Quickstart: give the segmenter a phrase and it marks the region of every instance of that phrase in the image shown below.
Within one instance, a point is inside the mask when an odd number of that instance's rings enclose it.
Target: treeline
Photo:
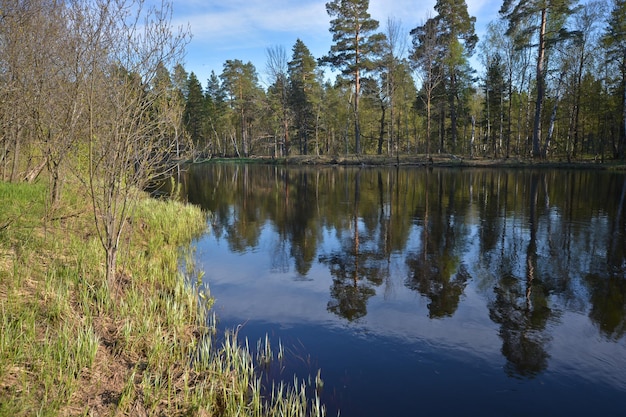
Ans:
[[[326,56],[315,57],[299,38],[288,53],[282,45],[267,48],[267,88],[262,86],[254,64],[235,59],[225,62],[221,73],[201,81],[180,63],[188,32],[170,27],[171,5],[166,2],[160,10],[147,8],[140,0],[116,0],[76,2],[44,0],[0,0],[0,176],[9,181],[32,180],[47,168],[51,178],[53,201],[63,179],[63,167],[78,172],[115,167],[108,175],[137,174],[130,182],[137,185],[169,165],[170,159],[203,158],[215,156],[384,154],[388,155],[449,153],[470,156],[586,159],[625,158],[626,141],[626,2],[622,0],[589,1],[581,5],[573,0],[531,1],[503,0],[498,21],[490,22],[485,39],[478,39],[465,0],[437,0],[432,16],[408,31],[397,20],[389,19],[383,27],[368,14],[368,0],[334,0],[326,4],[333,41]],[[472,55],[480,62],[480,73],[469,65]]]
[[[197,157],[224,156],[332,154],[421,154],[444,153],[493,157],[590,158],[623,158],[625,149],[626,1],[591,1],[580,5],[575,1],[503,1],[499,20],[489,23],[485,39],[479,40],[474,30],[475,18],[468,14],[466,1],[438,0],[432,17],[408,31],[396,20],[390,18],[382,28],[368,13],[368,0],[335,0],[326,4],[334,41],[325,57],[314,57],[299,38],[288,53],[283,46],[268,47],[265,73],[269,87],[262,87],[254,64],[240,60],[225,61],[221,74],[212,73],[206,83],[180,65],[175,68],[173,77],[185,101],[184,127],[194,145]],[[478,72],[469,63],[473,55],[484,69]],[[328,74],[338,75],[329,81]]]

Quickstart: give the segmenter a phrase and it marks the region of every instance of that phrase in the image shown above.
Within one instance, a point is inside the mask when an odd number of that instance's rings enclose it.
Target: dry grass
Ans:
[[[46,203],[47,192],[44,185],[0,184],[0,284],[0,416],[69,416],[82,415],[109,416],[196,415],[287,416],[324,415],[318,398],[309,402],[301,385],[285,385],[263,397],[252,354],[232,336],[222,346],[215,343],[209,313],[210,297],[193,266],[190,241],[206,228],[206,215],[197,208],[172,201],[166,202],[146,198],[138,202],[126,229],[115,284],[109,289],[104,278],[103,251],[96,237],[91,212],[78,188],[69,187],[61,205],[51,210]],[[181,271],[181,256],[187,268]]]

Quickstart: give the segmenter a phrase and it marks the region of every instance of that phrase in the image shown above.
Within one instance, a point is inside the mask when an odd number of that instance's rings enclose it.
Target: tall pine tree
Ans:
[[[223,88],[227,91],[232,108],[238,113],[239,118],[243,156],[246,157],[249,155],[250,142],[248,136],[248,124],[252,116],[252,105],[259,89],[258,82],[258,77],[254,65],[250,62],[245,64],[240,60],[227,60],[224,65],[224,69],[220,77],[222,81]],[[235,152],[239,155],[240,153],[238,148],[235,143]]]
[[[463,83],[462,79],[468,77],[468,58],[472,55],[478,39],[474,29],[476,17],[470,17],[465,0],[437,0],[435,8],[438,14],[436,17],[441,41],[445,46],[444,66],[445,70],[446,92],[449,101],[450,119],[451,124],[450,139],[454,149],[457,144],[457,120],[462,94],[460,90]]]
[[[316,61],[305,44],[298,38],[292,49],[293,54],[292,59],[288,64],[288,70],[290,90],[290,104],[295,116],[295,125],[298,133],[299,143],[299,149],[301,154],[307,154],[309,134],[314,124],[313,115],[313,92],[317,89],[316,68]]]
[[[550,25],[550,20],[560,20],[570,15],[577,0],[504,0],[500,13],[509,23],[507,34],[516,34],[520,47],[530,47],[529,41],[532,42],[532,38],[529,34],[536,33],[537,56],[536,67],[536,88],[537,92],[532,140],[532,157],[541,157],[540,145],[541,139],[541,118],[545,95],[546,61],[546,54],[550,46],[569,37],[571,33],[561,25]],[[526,27],[524,31],[518,30],[522,26]],[[535,18],[538,24],[531,23]],[[555,27],[549,31],[548,27]]]
[[[368,12],[369,0],[334,0],[326,4],[327,13],[332,17],[330,31],[333,35],[333,44],[327,56],[322,59],[323,63],[328,63],[333,67],[341,70],[343,75],[351,77],[354,88],[354,98],[353,102],[354,118],[355,150],[357,154],[361,154],[359,111],[359,101],[362,72],[373,68],[373,57],[380,51],[381,43],[384,38],[383,34],[374,32],[379,28],[379,22],[371,17]]]

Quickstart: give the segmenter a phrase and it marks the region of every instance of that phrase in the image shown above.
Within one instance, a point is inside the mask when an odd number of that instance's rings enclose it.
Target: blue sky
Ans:
[[[188,72],[194,72],[204,87],[212,70],[219,75],[222,71],[224,62],[230,58],[254,63],[262,85],[266,79],[267,48],[282,46],[290,60],[294,43],[300,37],[316,59],[328,52],[332,42],[332,36],[329,31],[330,19],[325,8],[325,0],[173,0],[174,26],[189,26],[193,36],[186,49],[187,53],[183,64]],[[435,15],[434,6],[436,0],[370,0],[369,13],[380,22],[380,30],[384,31],[388,18],[394,18],[401,23],[407,34],[407,47],[409,47],[408,32],[429,17]],[[502,1],[467,0],[469,14],[476,17],[476,32],[480,38],[487,24],[496,18]]]

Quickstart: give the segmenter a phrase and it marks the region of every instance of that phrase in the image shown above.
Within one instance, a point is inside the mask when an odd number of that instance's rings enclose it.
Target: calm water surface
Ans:
[[[461,170],[414,168],[297,168],[214,164],[194,166],[182,180],[188,199],[213,213],[209,230],[197,243],[197,262],[216,301],[215,308],[222,329],[241,327],[239,335],[254,341],[266,335],[285,346],[287,360],[267,373],[272,377],[314,376],[320,368],[324,386],[322,394],[329,415],[360,416],[626,416],[626,175],[594,171],[469,169]]]

